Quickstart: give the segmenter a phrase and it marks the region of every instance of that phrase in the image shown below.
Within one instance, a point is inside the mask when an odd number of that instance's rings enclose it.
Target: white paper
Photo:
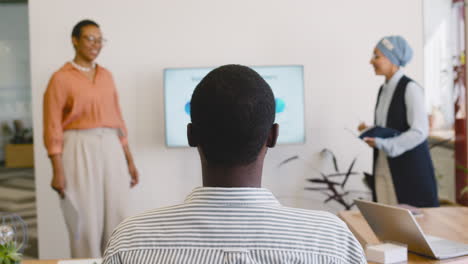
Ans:
[[[79,215],[77,210],[73,205],[72,201],[70,199],[66,193],[64,199],[60,199],[60,205],[62,209],[64,216],[67,220],[66,222],[68,229],[70,232],[71,239],[78,240],[80,239],[79,234],[80,234],[79,229]]]

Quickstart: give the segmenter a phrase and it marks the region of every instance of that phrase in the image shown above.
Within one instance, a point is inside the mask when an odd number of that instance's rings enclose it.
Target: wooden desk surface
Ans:
[[[425,234],[438,236],[464,243],[468,243],[468,207],[442,207],[438,208],[432,208],[422,209],[424,215],[416,217],[416,219],[423,230]],[[380,242],[359,211],[342,211],[337,215],[344,221],[345,221],[350,229],[364,248],[366,244],[372,244]],[[408,263],[415,264],[432,264],[436,263],[453,264],[468,264],[468,256],[456,258],[440,261],[427,258],[410,253],[408,255]]]
[[[58,262],[58,260],[24,260],[20,263],[23,264],[57,264]]]
[[[56,264],[61,260],[24,260],[20,263],[23,264]]]

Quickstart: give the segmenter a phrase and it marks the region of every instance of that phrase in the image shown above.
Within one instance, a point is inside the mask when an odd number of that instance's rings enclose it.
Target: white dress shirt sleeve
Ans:
[[[384,151],[388,157],[397,157],[405,152],[414,148],[420,144],[427,138],[429,129],[428,118],[425,109],[424,93],[422,88],[414,82],[410,82],[407,86],[405,94],[405,100],[407,115],[407,121],[410,127],[409,129],[398,136],[384,139],[382,138],[376,138],[375,143],[377,148]]]

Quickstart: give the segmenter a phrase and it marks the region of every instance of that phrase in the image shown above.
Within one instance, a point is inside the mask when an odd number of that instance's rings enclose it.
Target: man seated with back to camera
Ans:
[[[336,216],[327,212],[283,207],[269,190],[261,188],[262,168],[267,149],[275,146],[279,128],[275,122],[275,100],[271,88],[260,75],[250,68],[239,65],[226,65],[212,70],[197,86],[191,98],[191,123],[187,127],[189,145],[198,149],[201,160],[203,187],[195,188],[182,204],[149,211],[127,219],[115,229],[105,253],[103,264],[133,263],[137,264],[154,263],[269,263],[324,263],[333,264],[366,263],[362,248],[345,224]]]

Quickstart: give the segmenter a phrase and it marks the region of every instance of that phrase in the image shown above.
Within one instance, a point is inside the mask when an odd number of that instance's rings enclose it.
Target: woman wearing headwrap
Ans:
[[[373,65],[376,75],[381,75],[385,77],[385,82],[380,88],[378,95],[375,112],[375,125],[399,130],[400,135],[389,138],[364,138],[365,142],[374,149],[374,200],[383,203],[392,205],[397,204],[407,204],[419,207],[435,207],[439,206],[434,170],[428,146],[427,138],[429,128],[427,115],[425,111],[423,89],[415,82],[406,76],[401,68],[411,60],[413,53],[405,39],[400,36],[388,36],[379,41],[375,49],[370,63]],[[358,127],[361,131],[368,127],[363,123]]]

